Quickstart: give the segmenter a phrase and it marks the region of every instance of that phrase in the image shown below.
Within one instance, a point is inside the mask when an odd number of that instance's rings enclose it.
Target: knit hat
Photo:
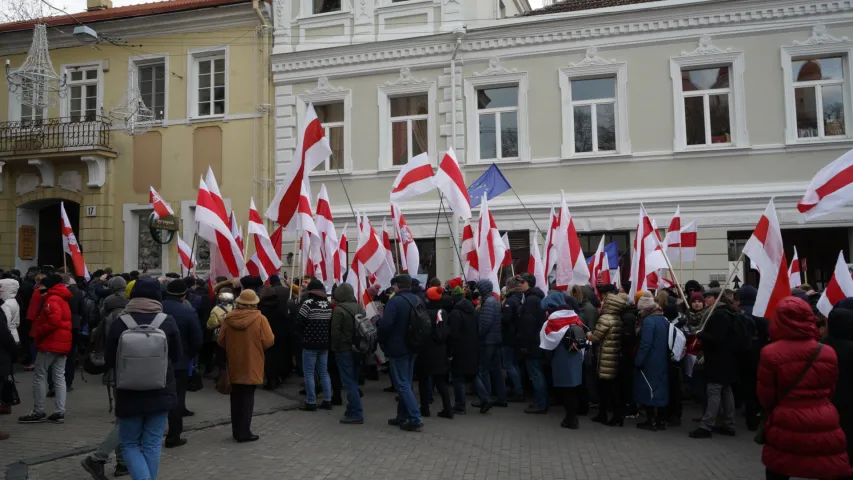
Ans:
[[[183,296],[187,294],[187,286],[185,282],[181,279],[175,279],[168,284],[166,291],[167,294],[172,296],[179,297]]]
[[[426,296],[429,300],[436,301],[440,301],[445,289],[441,287],[432,287],[426,290]]]
[[[567,304],[566,299],[566,295],[561,292],[553,292],[541,300],[540,305],[544,310],[552,310]]]
[[[49,274],[41,280],[40,284],[44,286],[48,289],[50,289],[58,284],[62,283],[62,277],[57,274]]]
[[[697,301],[701,302],[704,302],[704,298],[702,294],[698,292],[695,292],[691,294],[689,298],[691,304],[692,303]]]
[[[257,305],[260,301],[258,296],[253,290],[249,289],[244,289],[236,300],[236,304],[247,305]]]
[[[121,276],[117,276],[112,278],[108,281],[108,288],[111,293],[117,293],[121,292],[125,290],[127,286],[127,282]]]
[[[325,292],[325,287],[323,283],[319,279],[314,278],[313,277],[307,286],[307,290],[324,290]]]
[[[155,278],[151,277],[142,277],[136,280],[130,293],[130,298],[146,298],[161,301],[161,289],[159,281]]]
[[[447,285],[452,289],[463,286],[463,280],[461,277],[457,277],[450,280],[448,280]]]
[[[641,313],[653,310],[656,308],[660,308],[655,302],[653,297],[647,292],[641,296],[637,302],[637,308]]]
[[[454,303],[455,303],[464,299],[464,291],[461,287],[457,286],[458,287],[454,287],[451,293],[451,298]]]
[[[407,274],[396,275],[391,281],[391,284],[396,286],[402,289],[411,288],[413,284],[413,280],[411,276]]]
[[[634,300],[635,304],[639,305],[639,302],[640,298],[644,296],[647,292],[646,292],[642,290],[638,290],[635,294],[634,296]]]

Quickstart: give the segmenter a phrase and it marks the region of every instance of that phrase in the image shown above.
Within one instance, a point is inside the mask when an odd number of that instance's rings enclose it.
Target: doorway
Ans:
[[[16,252],[15,267],[23,272],[31,266],[60,268],[63,264],[64,253],[62,241],[60,203],[64,202],[65,209],[75,235],[79,237],[79,219],[80,207],[78,203],[72,201],[59,199],[47,199],[29,202],[17,208],[16,235]],[[25,231],[35,229],[35,238],[26,239],[25,242],[32,242],[35,246],[34,251],[27,252],[20,244]],[[81,245],[81,252],[85,248]]]

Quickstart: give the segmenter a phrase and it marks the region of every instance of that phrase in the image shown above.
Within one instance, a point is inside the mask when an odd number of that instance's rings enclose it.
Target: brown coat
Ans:
[[[226,316],[219,333],[218,344],[226,349],[227,369],[231,384],[256,385],[264,384],[264,370],[265,350],[271,347],[274,343],[274,337],[268,321],[258,309],[235,309]]]
[[[604,380],[615,380],[618,375],[622,341],[622,322],[620,317],[626,303],[626,298],[621,295],[610,294],[606,297],[593,334],[593,342],[599,345],[599,353],[598,376]]]

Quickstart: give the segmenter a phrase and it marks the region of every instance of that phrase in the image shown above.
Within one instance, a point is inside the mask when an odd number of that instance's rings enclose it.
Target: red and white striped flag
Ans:
[[[229,215],[229,220],[230,228],[232,235],[237,243],[238,247],[240,248],[241,252],[245,252],[245,246],[243,240],[243,234],[242,229],[239,225],[236,219],[233,210]]]
[[[494,219],[489,210],[487,197],[484,193],[481,205],[480,215],[478,223],[478,243],[479,279],[484,280],[490,280],[496,291],[499,289],[498,272],[504,257],[506,249]]]
[[[757,295],[752,315],[769,319],[774,319],[776,306],[779,301],[792,293],[789,286],[788,273],[781,232],[773,200],[771,199],[764,213],[760,219],[752,235],[742,250],[759,269],[761,273]]]
[[[470,222],[466,221],[463,229],[461,247],[461,254],[464,264],[464,268],[465,278],[471,281],[479,278],[479,267],[478,250],[475,236]]]
[[[853,278],[850,273],[842,251],[839,255],[832,278],[818,301],[817,307],[821,314],[827,317],[835,305],[846,298],[853,297]]]
[[[793,258],[790,264],[788,272],[789,284],[791,289],[797,288],[803,284],[801,274],[801,268],[796,247],[794,247],[794,251]]]
[[[672,219],[663,242],[664,250],[671,261],[674,257],[675,250],[680,248],[681,241],[680,234],[681,228],[680,206],[677,206],[675,214]]]
[[[540,348],[547,350],[553,350],[557,348],[563,339],[566,333],[572,325],[582,326],[582,322],[576,313],[572,310],[557,310],[549,315],[540,332]]]
[[[549,277],[556,264],[555,244],[557,236],[557,232],[560,225],[560,216],[556,214],[554,207],[552,205],[549,218],[550,219],[548,232],[547,232],[544,245],[544,261],[545,275],[546,279]]]
[[[334,258],[333,269],[333,277],[336,283],[341,284],[343,281],[343,274],[345,273],[348,263],[348,241],[346,233],[348,224],[345,224],[340,238],[337,242],[337,253]]]
[[[448,201],[450,207],[454,213],[464,220],[470,219],[472,215],[469,196],[465,185],[463,176],[458,164],[455,153],[451,147],[445,154],[433,179],[434,183]]]
[[[534,276],[536,284],[535,286],[541,289],[543,292],[548,290],[548,284],[543,261],[538,243],[539,231],[537,230],[532,240],[532,246],[530,258],[528,264],[528,272]]]
[[[631,287],[628,301],[633,303],[635,292],[648,288],[646,284],[649,274],[668,268],[661,245],[659,235],[650,218],[641,204],[636,237],[633,247],[631,273]]]
[[[590,274],[574,223],[570,214],[565,197],[561,191],[561,201],[562,201],[560,222],[556,242],[556,269],[555,282],[558,287],[566,287],[576,285],[587,285],[590,281]]]
[[[88,280],[90,279],[90,275],[85,263],[83,256],[64,207],[64,202],[61,202],[61,230],[64,254],[71,256],[75,276],[81,276]]]
[[[388,257],[384,246],[382,240],[370,223],[366,215],[362,215],[362,219],[360,238],[360,246],[356,254],[369,273],[373,276],[375,281],[369,282],[368,286],[374,283],[379,283],[384,288],[389,286],[394,274],[394,270],[391,264],[388,263]],[[364,236],[363,243],[361,237]]]
[[[386,252],[386,259],[388,264],[392,267],[392,270],[395,274],[396,272],[394,257],[393,251],[390,242],[390,236],[387,229],[387,218],[383,216],[382,230],[382,234],[383,246]]]
[[[148,187],[150,188],[149,197],[149,202],[153,210],[154,210],[155,218],[162,218],[175,215],[168,203],[166,203],[153,187]]]
[[[327,286],[333,285],[335,281],[334,266],[334,258],[338,252],[338,238],[334,224],[328,193],[325,184],[322,184],[318,195],[315,219],[315,224],[320,235],[321,257],[320,267]]]
[[[502,241],[505,248],[505,252],[501,266],[505,268],[509,267],[513,264],[509,240],[508,236],[508,232],[505,232],[501,238]]]
[[[594,287],[598,284],[599,278],[604,271],[604,267],[607,260],[607,255],[604,251],[605,237],[603,234],[595,254],[591,258],[589,266],[590,278],[590,285]]]
[[[406,222],[404,215],[398,205],[392,203],[391,208],[392,218],[398,247],[400,254],[400,268],[403,273],[414,275],[418,273],[420,262],[420,257],[419,250],[412,233]]]
[[[404,165],[393,183],[390,198],[391,203],[398,203],[428,192],[436,188],[436,184],[433,181],[434,175],[432,166],[427,153],[423,153],[411,159]]]
[[[250,198],[250,205],[248,229],[248,233],[253,235],[255,250],[255,254],[251,259],[259,264],[259,275],[265,283],[271,275],[278,273],[282,264],[280,256],[276,251],[274,246],[261,217],[254,203],[253,198]]]
[[[325,132],[312,104],[309,104],[306,110],[305,117],[297,143],[291,169],[284,181],[276,190],[276,195],[264,215],[268,218],[275,221],[291,232],[295,227],[292,223],[299,209],[300,200],[303,190],[303,185],[311,171],[317,166],[324,163],[332,153],[328,140],[325,136]]]
[[[667,254],[672,262],[676,261],[685,262],[695,262],[697,253],[697,225],[695,220],[680,229],[679,233],[679,245],[675,248],[670,249]]]
[[[195,265],[195,254],[192,250],[191,247],[185,243],[179,235],[177,238],[177,242],[179,257],[179,259],[183,268],[188,274],[194,269]]]
[[[819,171],[811,181],[803,198],[798,204],[797,208],[805,217],[807,221],[835,211],[853,202],[853,150],[846,153]]]
[[[608,285],[609,284],[613,284],[610,268],[609,262],[608,255],[604,254],[602,258],[600,284]]]
[[[209,170],[208,179],[209,183],[201,178],[195,209],[195,220],[198,225],[198,236],[210,242],[211,252],[211,276],[226,276],[233,279],[239,277],[244,265],[243,255],[231,231],[228,221],[228,214],[212,173]],[[222,257],[217,262],[216,255]],[[214,268],[218,270],[214,273]]]

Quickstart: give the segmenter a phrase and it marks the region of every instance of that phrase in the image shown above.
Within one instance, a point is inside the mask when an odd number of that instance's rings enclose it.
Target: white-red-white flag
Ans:
[[[282,264],[280,256],[276,251],[262,218],[254,203],[253,198],[250,198],[250,205],[248,229],[248,233],[253,235],[253,239],[256,253],[251,260],[259,264],[259,275],[265,283],[271,275],[278,273]]]
[[[501,239],[505,248],[503,260],[501,266],[505,268],[511,266],[513,262],[512,263],[512,258],[509,239],[508,236],[508,232],[506,232],[502,235]]]
[[[609,262],[608,255],[604,254],[602,258],[601,265],[601,277],[598,283],[606,285],[614,283],[612,277]]]
[[[805,217],[807,221],[837,210],[853,202],[853,149],[820,170],[811,181],[803,198],[798,204],[797,208]]]
[[[752,315],[769,319],[774,319],[776,306],[780,300],[791,294],[788,278],[787,262],[785,256],[781,231],[773,199],[771,199],[764,213],[760,219],[752,235],[745,245],[743,251],[759,269],[761,273],[757,295]]]
[[[635,241],[633,247],[631,273],[631,287],[628,301],[633,303],[636,292],[648,288],[646,284],[649,274],[669,267],[664,256],[658,233],[652,221],[641,204]]]
[[[679,244],[667,250],[667,254],[671,262],[677,261],[684,262],[696,262],[698,237],[697,234],[697,224],[694,219],[679,231]]]
[[[572,310],[558,310],[549,315],[540,332],[540,348],[547,350],[553,350],[558,347],[569,328],[573,325],[581,326],[582,324],[578,315]]]
[[[680,206],[677,206],[676,212],[672,219],[663,241],[664,251],[671,260],[674,256],[671,252],[671,250],[674,254],[674,250],[680,248],[681,239],[680,238],[681,225]]]
[[[801,266],[796,247],[794,247],[794,251],[793,258],[790,264],[788,272],[789,285],[791,289],[797,288],[803,284],[801,274]]]
[[[83,256],[64,207],[64,202],[61,202],[61,230],[64,254],[71,256],[75,276],[81,276],[88,280],[90,279],[90,275],[86,266]]]
[[[332,153],[328,140],[325,136],[325,132],[312,104],[309,104],[306,110],[304,121],[301,127],[290,171],[282,184],[277,188],[275,197],[265,213],[266,217],[285,227],[288,231],[292,231],[296,226],[291,225],[299,209],[300,197],[303,191],[303,184],[307,182],[307,178],[311,171],[317,166],[324,163]]]
[[[195,254],[190,246],[186,244],[180,236],[177,236],[177,243],[178,249],[179,259],[183,268],[188,274],[194,269],[195,265]]]
[[[162,218],[175,215],[169,204],[165,202],[155,189],[152,187],[148,187],[150,188],[149,197],[149,202],[154,212],[156,218]]]
[[[325,184],[322,184],[318,195],[315,219],[315,224],[320,235],[321,257],[321,268],[327,286],[332,286],[335,282],[334,265],[334,258],[338,253],[338,238],[334,224],[328,193]]]
[[[478,225],[478,243],[479,279],[484,280],[490,280],[496,291],[499,289],[498,272],[505,254],[505,246],[498,229],[495,221],[488,208],[488,200],[485,193],[482,198],[480,214]]]
[[[820,298],[817,305],[818,310],[827,318],[834,306],[842,300],[849,297],[853,297],[853,279],[850,273],[842,251],[839,255],[832,278]]]
[[[561,191],[561,199],[562,203],[560,221],[557,233],[556,246],[556,267],[555,282],[558,287],[565,287],[575,285],[587,285],[590,281],[590,274],[575,226],[569,211],[565,197]]]
[[[589,266],[590,278],[590,285],[594,287],[598,284],[599,278],[604,271],[605,264],[607,260],[607,255],[604,251],[605,237],[603,234],[596,251],[590,260]]]
[[[546,235],[544,246],[544,263],[546,280],[548,279],[556,263],[555,245],[557,236],[558,229],[560,225],[560,216],[555,211],[554,207],[552,205],[549,218],[549,229]]]
[[[200,182],[195,211],[195,220],[198,225],[198,236],[208,241],[211,247],[211,271],[215,266],[219,270],[215,276],[225,276],[233,279],[239,278],[244,266],[243,254],[231,231],[226,209],[214,177],[209,170],[208,181],[200,178]],[[217,254],[221,257],[218,262],[214,258]]]
[[[343,283],[343,276],[346,271],[348,264],[348,241],[346,233],[348,224],[345,224],[340,238],[337,242],[337,246],[338,248],[337,253],[333,261],[333,277],[336,283],[340,284]]]
[[[470,200],[461,170],[460,170],[454,150],[451,147],[445,154],[433,179],[434,183],[448,201],[450,207],[457,216],[464,220],[470,219],[472,215],[471,212]]]
[[[475,280],[479,278],[479,265],[478,250],[475,236],[472,227],[467,220],[463,228],[461,247],[461,254],[463,261],[465,278],[471,281]]]
[[[412,233],[406,222],[405,217],[398,205],[392,203],[391,208],[392,218],[398,247],[400,254],[400,268],[403,273],[407,273],[413,275],[417,274],[420,266],[420,257],[419,250]]]
[[[539,288],[544,292],[548,290],[548,285],[547,278],[545,274],[545,269],[538,242],[539,231],[537,230],[535,235],[532,240],[532,246],[530,258],[528,264],[528,272],[534,276],[536,284],[535,286]]]
[[[394,274],[393,267],[388,264],[388,257],[380,237],[370,223],[367,215],[363,215],[361,219],[361,225],[359,239],[359,247],[356,255],[369,274],[374,277],[372,281],[367,282],[369,286],[376,282],[384,288],[389,286]]]
[[[433,181],[434,175],[432,166],[429,161],[429,157],[427,153],[423,153],[411,159],[404,165],[393,183],[390,198],[391,203],[398,203],[428,192],[436,188],[436,184]]]
[[[244,252],[245,250],[245,245],[243,239],[243,234],[242,229],[238,223],[235,216],[233,210],[229,215],[229,220],[230,228],[232,235],[237,243],[240,250]]]
[[[383,247],[386,253],[386,260],[388,264],[392,269],[395,274],[396,272],[394,257],[393,251],[390,242],[390,236],[388,232],[387,223],[387,217],[383,217],[382,228],[382,233]]]

